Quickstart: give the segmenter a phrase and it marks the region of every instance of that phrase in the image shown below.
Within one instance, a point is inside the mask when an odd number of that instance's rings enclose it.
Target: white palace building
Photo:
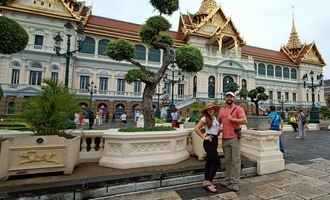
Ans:
[[[20,110],[24,99],[38,94],[43,79],[51,79],[64,82],[65,77],[66,59],[62,56],[57,56],[54,50],[54,38],[59,32],[63,38],[61,54],[67,50],[67,34],[71,35],[71,51],[77,49],[78,34],[74,30],[81,21],[84,28],[85,38],[82,43],[80,51],[73,54],[70,61],[69,74],[69,87],[77,94],[87,98],[81,100],[86,103],[90,97],[89,85],[92,81],[95,86],[93,101],[98,106],[104,105],[109,110],[110,114],[126,111],[129,116],[138,108],[142,99],[143,84],[137,81],[131,84],[126,83],[124,79],[125,73],[134,66],[128,63],[115,61],[106,56],[107,42],[119,38],[128,40],[135,44],[136,49],[135,58],[150,68],[158,68],[162,61],[162,51],[151,49],[141,43],[139,37],[139,31],[142,25],[92,15],[90,7],[85,6],[83,2],[74,0],[13,0],[4,6],[0,6],[1,15],[14,19],[24,27],[30,36],[28,45],[24,51],[11,55],[0,55],[0,84],[4,91],[4,96],[0,103],[0,114],[14,114]],[[177,32],[171,32],[177,47],[188,44],[198,47],[203,53],[205,66],[202,71],[196,74],[184,74],[184,80],[173,89],[175,102],[179,105],[188,105],[195,101],[220,100],[223,96],[223,89],[228,82],[235,82],[249,90],[262,85],[271,98],[264,105],[272,104],[279,107],[284,100],[286,108],[309,107],[312,103],[312,95],[310,90],[304,88],[303,79],[304,75],[314,71],[315,77],[323,72],[325,63],[315,43],[305,44],[301,43],[293,20],[292,32],[286,45],[274,50],[266,49],[247,45],[240,35],[232,20],[225,15],[221,7],[213,0],[201,0],[201,6],[195,14],[181,14]],[[325,105],[323,88],[318,88],[316,92],[316,105]],[[167,94],[161,96],[161,99],[172,92],[170,84],[161,83],[160,88],[165,88]],[[64,27],[66,23],[71,23],[75,28],[70,30]],[[155,105],[157,105],[157,96],[155,96]]]

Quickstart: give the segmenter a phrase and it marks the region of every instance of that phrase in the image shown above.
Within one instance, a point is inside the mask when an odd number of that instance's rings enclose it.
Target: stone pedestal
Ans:
[[[105,131],[104,137],[105,141],[105,147],[99,163],[102,166],[121,169],[125,169],[145,167],[165,165],[174,164],[185,160],[189,157],[189,153],[187,150],[187,136],[191,133],[192,129],[178,129],[175,131],[166,131],[144,132],[132,132],[128,133],[124,132],[118,132],[118,130],[111,130]]]
[[[320,124],[318,123],[309,123],[308,126],[308,130],[313,131],[319,131],[320,129]]]
[[[257,171],[258,175],[268,174],[280,171],[285,169],[285,162],[282,154],[279,149],[279,145],[278,143],[281,132],[277,131],[273,131],[269,130],[265,131],[250,130],[246,130],[242,132],[241,145],[241,154],[248,158],[257,162]]]

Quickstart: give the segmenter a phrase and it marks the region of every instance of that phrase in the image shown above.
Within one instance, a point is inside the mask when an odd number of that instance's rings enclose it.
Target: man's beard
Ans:
[[[226,104],[231,105],[233,104],[233,101],[231,100],[226,100]]]

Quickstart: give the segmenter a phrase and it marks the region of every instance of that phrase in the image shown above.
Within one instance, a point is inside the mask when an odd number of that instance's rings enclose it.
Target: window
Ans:
[[[184,97],[184,84],[179,84],[178,87],[178,95],[180,98]]]
[[[290,71],[288,67],[285,67],[283,70],[283,76],[285,79],[289,79],[290,77]]]
[[[80,47],[80,51],[79,51],[80,53],[93,54],[95,53],[95,41],[94,39],[90,37],[86,37],[84,41],[82,41]]]
[[[149,51],[148,60],[151,62],[160,62],[160,50],[158,49],[150,48]]]
[[[306,101],[309,102],[309,94],[307,92],[306,97]]]
[[[273,100],[273,91],[269,91],[269,100]]]
[[[104,77],[100,77],[99,87],[99,91],[104,92],[106,92],[108,89],[108,78]]]
[[[268,65],[267,68],[267,76],[270,77],[274,77],[274,69],[273,65]]]
[[[165,94],[168,94],[169,95],[171,91],[171,84],[168,82],[167,81],[164,85],[164,90]]]
[[[117,94],[122,95],[124,95],[125,89],[125,80],[123,79],[118,79],[117,82]]]
[[[265,76],[266,72],[265,65],[261,63],[258,65],[258,75],[261,76]]]
[[[285,101],[289,101],[289,93],[287,92],[285,92]]]
[[[41,85],[42,76],[42,72],[40,71],[30,71],[30,75],[29,84],[32,85]]]
[[[211,98],[215,98],[215,78],[214,76],[210,76],[208,80],[208,97]]]
[[[44,38],[44,36],[42,35],[35,35],[34,48],[37,49],[42,49]]]
[[[80,76],[80,89],[86,92],[88,90],[89,82],[89,76]]]
[[[134,95],[139,96],[141,95],[141,81],[134,81]]]
[[[12,73],[11,82],[12,85],[18,85],[19,84],[19,80],[20,70],[18,69],[12,69]]]
[[[318,94],[318,102],[320,102],[320,94]]]
[[[291,69],[291,79],[292,79],[296,80],[297,78],[297,70],[295,69]]]
[[[296,102],[297,101],[297,97],[295,92],[294,94],[293,92],[292,97],[293,102]]]
[[[107,54],[107,49],[109,41],[110,40],[104,39],[103,39],[99,41],[98,46],[98,55],[106,56]]]
[[[275,74],[276,78],[282,78],[282,68],[280,66],[276,66],[275,70]]]
[[[255,74],[259,73],[258,72],[257,69],[257,65],[258,64],[254,63]]]
[[[135,48],[135,54],[134,58],[138,60],[146,60],[146,48],[142,45],[136,45]]]
[[[230,76],[225,76],[223,79],[223,92],[225,93],[229,91],[230,90],[230,86],[234,81],[234,79]]]
[[[242,88],[248,89],[247,88],[247,81],[244,79],[242,79]]]
[[[277,98],[279,102],[281,99],[281,92],[277,92]]]
[[[57,82],[58,80],[58,76],[59,78],[58,72],[51,72],[51,80]]]

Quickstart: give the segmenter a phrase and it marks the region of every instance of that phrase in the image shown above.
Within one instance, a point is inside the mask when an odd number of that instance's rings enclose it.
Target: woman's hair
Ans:
[[[208,128],[211,128],[212,126],[213,120],[210,114],[206,111],[204,113],[203,111],[203,116],[204,116],[206,120],[206,124]]]

